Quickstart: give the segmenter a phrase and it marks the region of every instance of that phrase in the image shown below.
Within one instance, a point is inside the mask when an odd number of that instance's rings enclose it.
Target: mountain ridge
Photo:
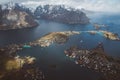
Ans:
[[[24,6],[26,5],[22,5],[18,3],[14,3],[10,2],[5,4],[0,5],[0,30],[17,29],[31,27],[38,26],[38,23],[34,20],[40,20],[45,19],[43,20],[48,20],[61,23],[70,24],[87,24],[89,23],[89,19],[84,12],[79,9],[77,9],[63,5],[39,5],[35,10],[29,9],[31,8]]]
[[[13,4],[8,3],[10,4],[0,5],[0,30],[16,29],[17,29],[29,27],[33,27],[38,25],[34,18],[32,14],[29,10],[30,9],[24,8],[23,8],[17,4],[11,5]]]
[[[41,18],[42,19],[49,20],[62,23],[73,24],[88,24],[89,23],[89,19],[84,12],[81,11],[81,10],[69,7],[65,8],[67,7],[64,5],[45,5],[41,6],[41,5],[37,7],[34,13],[34,16],[39,19]]]

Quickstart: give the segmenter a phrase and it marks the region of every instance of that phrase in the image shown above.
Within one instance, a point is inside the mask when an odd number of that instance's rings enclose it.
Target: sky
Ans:
[[[97,11],[112,12],[120,12],[120,0],[0,0],[0,2],[1,4],[11,1],[19,3],[23,3],[21,4],[32,7],[37,7],[35,6],[46,4],[51,4],[53,5],[56,4],[54,5],[58,4],[62,4],[76,8],[82,8],[93,11]]]

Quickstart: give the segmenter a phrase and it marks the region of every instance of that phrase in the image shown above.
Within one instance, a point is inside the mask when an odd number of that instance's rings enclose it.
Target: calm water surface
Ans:
[[[30,49],[25,49],[17,53],[22,56],[33,56],[37,58],[37,66],[38,66],[42,69],[45,74],[45,75],[47,78],[47,80],[82,80],[95,80],[99,78],[100,74],[88,69],[80,67],[79,65],[75,65],[74,60],[73,60],[69,58],[64,55],[64,50],[70,47],[71,46],[77,45],[77,46],[90,49],[95,47],[96,45],[97,47],[98,42],[103,42],[105,50],[106,51],[108,55],[115,56],[120,56],[120,42],[116,41],[111,41],[106,39],[101,36],[97,35],[90,35],[86,33],[84,33],[84,34],[72,36],[67,43],[66,43],[62,45],[56,44],[51,45],[51,46],[46,48],[42,48],[37,46]],[[0,46],[3,46],[14,43],[25,43],[37,39],[46,34],[50,32],[63,31],[73,30],[74,31],[79,31],[94,30],[94,26],[93,28],[92,24],[84,25],[72,25],[62,24],[54,22],[47,21],[43,20],[39,21],[38,21],[40,25],[38,27],[15,30],[1,31],[0,32]],[[91,20],[91,23],[96,23],[105,24],[109,26],[106,28],[100,28],[103,30],[112,31],[110,32],[118,33],[119,36],[120,34],[120,15],[105,15],[104,14],[97,16],[99,15],[90,16]],[[83,43],[80,43],[81,40],[83,40]]]

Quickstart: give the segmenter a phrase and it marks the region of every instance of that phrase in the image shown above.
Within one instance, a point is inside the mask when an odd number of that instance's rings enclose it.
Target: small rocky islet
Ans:
[[[103,28],[110,27],[108,25],[104,24],[94,23],[93,26],[96,30],[100,30],[98,29]]]

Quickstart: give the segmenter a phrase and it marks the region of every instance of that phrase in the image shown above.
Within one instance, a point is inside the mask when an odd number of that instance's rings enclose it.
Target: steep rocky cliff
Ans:
[[[11,6],[10,4],[5,4],[7,5],[0,6],[0,30],[1,30],[16,29],[28,27],[32,27],[37,26],[37,24],[34,19],[32,15],[28,12],[26,8],[24,10],[22,7],[20,8],[21,7],[15,4]]]
[[[84,13],[80,10],[69,7],[67,7],[63,5],[46,5],[42,6],[38,6],[35,11],[34,14],[35,17],[39,19],[42,19],[54,21],[63,23],[72,24],[88,24],[89,23],[89,19],[86,15],[85,13]]]

